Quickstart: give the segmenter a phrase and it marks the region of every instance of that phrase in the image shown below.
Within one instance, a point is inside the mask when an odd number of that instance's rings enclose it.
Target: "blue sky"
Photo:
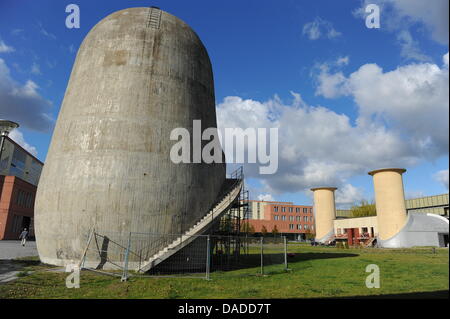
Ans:
[[[21,125],[17,139],[44,161],[58,113],[78,48],[89,30],[99,21],[112,12],[129,7],[154,5],[182,19],[198,33],[208,51],[213,65],[219,125],[246,127],[248,112],[243,112],[239,122],[227,115],[239,111],[244,103],[254,104],[260,124],[265,123],[268,105],[275,105],[282,114],[276,121],[281,134],[280,152],[293,154],[280,160],[279,172],[273,176],[260,176],[248,167],[251,196],[293,201],[299,204],[311,204],[311,198],[307,188],[328,183],[339,187],[338,201],[343,207],[364,198],[373,199],[373,187],[367,171],[387,165],[406,167],[408,171],[404,178],[406,195],[410,197],[448,192],[448,120],[442,120],[443,116],[448,117],[448,10],[442,10],[449,2],[437,0],[425,7],[417,0],[339,1],[324,0],[314,1],[75,1],[30,0],[23,1],[1,0],[0,5],[0,117],[18,121]],[[378,3],[381,8],[381,29],[368,29],[358,10],[368,3]],[[81,10],[81,29],[66,29],[66,5],[76,3]],[[318,135],[330,129],[332,136],[306,137],[314,129]],[[14,101],[11,93],[16,91],[24,95]],[[409,103],[408,96],[419,102]],[[301,102],[294,97],[299,93]],[[369,146],[363,145],[363,137]]]

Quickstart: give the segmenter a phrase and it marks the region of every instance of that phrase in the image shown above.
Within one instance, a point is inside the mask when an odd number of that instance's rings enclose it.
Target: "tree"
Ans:
[[[279,232],[277,228],[277,225],[274,225],[273,230],[272,228],[272,233],[275,237]]]
[[[267,233],[268,232],[266,227],[263,225],[261,229],[261,232],[264,237]]]
[[[305,237],[307,240],[311,240],[315,238],[316,234],[313,231],[310,230],[306,231],[305,236]]]
[[[353,217],[361,217],[372,216],[376,216],[376,208],[374,203],[370,203],[366,200],[362,200],[359,206],[352,206],[351,208],[351,212]]]
[[[244,222],[241,227],[241,232],[247,233],[249,234],[253,234],[255,231],[254,226],[252,225],[248,222]]]

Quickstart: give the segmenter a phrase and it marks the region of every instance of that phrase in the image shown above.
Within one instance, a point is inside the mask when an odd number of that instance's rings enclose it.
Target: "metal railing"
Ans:
[[[114,234],[99,234],[94,230],[88,235],[88,243],[80,263],[80,268],[114,276],[120,277],[123,282],[132,277],[180,277],[203,278],[208,280],[225,276],[267,275],[288,270],[287,255],[288,251],[286,237],[265,237],[229,236],[230,241],[238,241],[242,249],[238,251],[230,251],[226,254],[226,247],[221,247],[224,236],[216,235],[191,235],[190,242],[187,246],[172,255],[145,273],[139,273],[139,268],[146,260],[142,250],[144,241],[162,240],[167,242],[174,238],[179,238],[181,234],[130,233],[126,235]],[[107,241],[108,245],[103,244]]]

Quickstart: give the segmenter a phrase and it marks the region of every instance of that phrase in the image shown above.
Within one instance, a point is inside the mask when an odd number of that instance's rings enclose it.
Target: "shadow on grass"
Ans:
[[[332,298],[335,299],[449,299],[449,290],[437,290],[439,291],[421,292],[402,293],[396,294],[370,295],[362,296],[340,297]]]
[[[24,259],[22,260],[0,260],[0,275],[3,274],[13,271],[19,271],[25,267],[36,266],[41,264],[39,260],[30,260]]]
[[[212,271],[224,271],[244,269],[252,268],[261,266],[261,255],[257,254],[253,254],[249,255],[241,255],[239,258],[221,259],[216,256],[213,257],[212,266]],[[358,257],[358,254],[346,253],[299,253],[292,257],[288,257],[287,262],[292,263],[302,262],[311,260],[324,259],[344,258],[353,257]],[[284,256],[283,252],[278,254],[264,254],[263,261],[264,267],[274,265],[284,264]]]
[[[359,255],[360,254],[348,253],[299,253],[294,256],[295,257],[290,257],[288,258],[288,262],[297,262],[313,260],[320,259],[332,259],[339,258],[358,257]]]

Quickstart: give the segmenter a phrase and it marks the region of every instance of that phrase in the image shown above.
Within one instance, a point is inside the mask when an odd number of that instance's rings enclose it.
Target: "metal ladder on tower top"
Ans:
[[[147,25],[147,27],[155,29],[159,29],[160,28],[161,18],[162,11],[159,8],[155,7],[151,7],[149,13]]]

